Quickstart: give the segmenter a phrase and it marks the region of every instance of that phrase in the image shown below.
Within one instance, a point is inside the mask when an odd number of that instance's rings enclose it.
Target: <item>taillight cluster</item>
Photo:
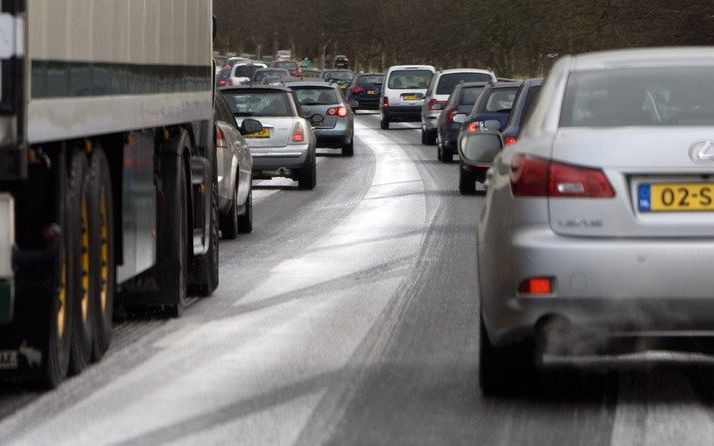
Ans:
[[[511,186],[514,196],[523,197],[566,197],[589,198],[609,198],[614,197],[615,193],[604,172],[598,169],[560,163],[523,155],[515,155],[512,162],[510,176]]]
[[[453,124],[454,122],[454,117],[458,112],[458,107],[453,106],[455,107],[451,107],[445,111],[446,117],[446,123],[449,124]]]
[[[305,131],[301,123],[300,122],[296,122],[294,126],[293,131],[291,137],[291,141],[294,143],[303,143],[305,140]]]
[[[385,96],[385,97],[382,98],[382,107],[384,108],[388,108],[390,104],[389,103],[389,98]]]
[[[333,107],[328,109],[326,113],[329,116],[331,116],[346,117],[348,113],[347,108],[344,106],[340,106],[336,107]]]
[[[364,87],[360,86],[355,86],[351,88],[352,95],[353,94],[359,94],[365,91]]]
[[[221,128],[217,125],[214,125],[215,129],[215,133],[216,147],[219,148],[224,148],[228,147],[226,139],[225,134]]]
[[[472,133],[477,133],[480,127],[481,123],[480,121],[475,121],[467,124],[466,129],[467,132]]]
[[[224,79],[219,79],[217,83],[218,86],[227,86],[228,84],[228,82]]]
[[[503,139],[504,146],[508,146],[516,144],[517,140],[517,138],[513,136],[505,136]]]
[[[434,98],[433,98],[428,101],[427,106],[428,110],[432,111],[441,110],[443,109],[446,103],[446,101],[440,101]]]

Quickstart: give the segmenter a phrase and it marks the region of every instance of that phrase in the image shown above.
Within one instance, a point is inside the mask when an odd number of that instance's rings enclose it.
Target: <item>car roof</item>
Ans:
[[[663,47],[661,48],[631,49],[587,53],[572,57],[571,71],[617,68],[630,68],[659,66],[663,67],[688,65],[693,66],[714,66],[714,47]]]
[[[371,72],[369,73],[356,73],[356,76],[370,76],[379,75],[384,76],[385,74],[386,73],[376,72]]]
[[[287,87],[320,87],[335,88],[334,85],[324,81],[293,81],[285,83]]]
[[[491,82],[479,81],[477,82],[462,82],[457,84],[456,87],[461,88],[482,87],[493,83]]]
[[[395,65],[390,67],[389,66],[389,71],[400,70],[430,70],[434,72],[436,71],[434,67],[430,65]]]
[[[516,81],[512,82],[503,82],[489,83],[487,87],[487,88],[490,87],[492,89],[513,88],[516,88],[521,86],[523,82],[524,81]]]
[[[493,74],[493,72],[489,70],[484,69],[464,68],[454,68],[450,69],[447,69],[438,71],[437,74],[441,75],[446,74],[466,72],[469,73],[474,73]]]
[[[233,91],[256,90],[266,90],[283,92],[290,93],[291,91],[289,88],[283,85],[271,85],[258,84],[254,85],[248,85],[228,86],[219,88],[220,91]]]

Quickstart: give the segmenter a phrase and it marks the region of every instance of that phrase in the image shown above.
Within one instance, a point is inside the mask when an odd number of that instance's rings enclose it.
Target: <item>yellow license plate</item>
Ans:
[[[638,185],[638,206],[641,212],[675,212],[698,211],[714,211],[714,183],[664,183],[642,184]]]
[[[377,91],[373,89],[371,89],[367,91],[367,94],[370,95],[376,95],[377,93]]]
[[[260,132],[250,133],[246,134],[245,137],[250,138],[269,138],[270,136],[270,129],[268,128],[263,128]]]
[[[411,101],[418,100],[418,97],[415,95],[404,95],[403,98],[403,100],[407,101]]]

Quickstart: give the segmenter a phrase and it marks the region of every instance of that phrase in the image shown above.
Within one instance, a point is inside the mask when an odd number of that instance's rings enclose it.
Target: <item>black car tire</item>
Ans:
[[[474,175],[466,170],[460,162],[459,177],[459,190],[462,195],[471,195],[475,194],[476,190],[475,185],[475,179]]]
[[[229,211],[226,215],[221,215],[220,220],[221,235],[223,239],[235,240],[239,231],[238,225],[237,198],[237,187],[238,179],[236,176],[236,183],[234,187],[232,203],[231,203]]]
[[[438,148],[438,159],[443,163],[448,163],[452,162],[453,156],[453,155],[450,150],[446,148],[442,142],[440,142]]]
[[[312,190],[316,185],[316,163],[314,159],[311,165],[302,171],[298,180],[298,185],[299,189],[304,190]]]
[[[479,383],[482,393],[487,396],[497,396],[517,393],[531,390],[536,381],[537,373],[535,365],[535,344],[531,338],[507,347],[495,347],[491,343],[484,327],[483,318],[480,316],[479,361]]]
[[[427,145],[435,145],[436,143],[436,132],[434,131],[426,130],[422,130],[422,144]]]
[[[352,136],[350,142],[342,147],[342,156],[348,157],[352,157],[354,154],[354,139],[353,141],[354,136]]]
[[[253,229],[253,210],[252,187],[249,192],[246,200],[245,209],[245,214],[237,216],[237,228],[240,233],[252,233]]]
[[[380,128],[383,130],[389,130],[390,126],[390,122],[388,118],[385,115],[380,121]]]

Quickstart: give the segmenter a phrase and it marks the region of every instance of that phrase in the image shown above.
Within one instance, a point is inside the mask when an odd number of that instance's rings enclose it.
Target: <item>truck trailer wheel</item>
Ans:
[[[113,204],[110,174],[107,159],[102,148],[97,146],[92,156],[90,170],[91,174],[90,203],[90,219],[91,223],[90,241],[91,275],[94,286],[92,290],[92,299],[94,308],[95,326],[92,353],[92,360],[99,361],[111,344],[115,281],[114,236]]]
[[[73,292],[69,298],[74,301],[71,307],[73,309],[71,317],[73,322],[70,364],[70,372],[77,375],[88,365],[91,360],[95,326],[95,309],[92,297],[94,285],[91,275],[92,263],[90,241],[90,235],[92,223],[90,217],[90,203],[92,198],[90,192],[90,181],[87,157],[83,150],[75,149],[71,154],[69,169],[68,203],[67,210],[69,217],[69,223],[64,229],[72,243],[73,254],[67,257],[73,262],[72,274]]]

